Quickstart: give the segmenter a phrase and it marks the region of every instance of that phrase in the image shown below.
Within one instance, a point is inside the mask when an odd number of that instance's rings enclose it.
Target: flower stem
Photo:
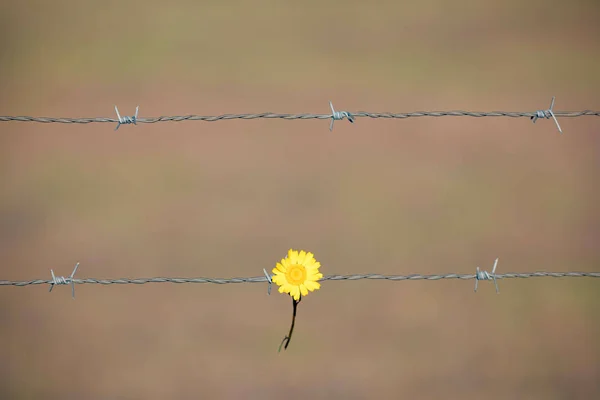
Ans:
[[[284,347],[284,351],[288,346],[292,336],[295,324],[296,315],[297,311],[297,306],[300,302],[301,301],[301,297],[296,302],[296,300],[292,298],[293,304],[293,317],[289,333],[288,334],[282,341],[279,347],[278,352],[280,352],[282,347],[283,345]]]

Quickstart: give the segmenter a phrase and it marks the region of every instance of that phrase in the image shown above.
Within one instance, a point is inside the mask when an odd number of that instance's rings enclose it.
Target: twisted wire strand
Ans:
[[[74,278],[68,283],[81,284],[94,284],[107,285],[116,284],[120,285],[129,284],[141,285],[151,283],[171,283],[182,284],[191,283],[200,284],[204,283],[219,284],[260,283],[268,282],[266,275],[256,277],[224,278],[206,278],[202,277],[194,278],[161,277],[147,278],[138,278],[98,279],[92,278],[80,279]],[[463,274],[449,273],[451,274],[431,275],[423,275],[419,274],[403,275],[362,274],[342,275],[328,275],[323,277],[320,281],[348,281],[368,279],[373,280],[406,281],[411,281],[420,280],[431,281],[449,279],[469,280],[478,278],[476,274]],[[529,273],[515,273],[493,274],[497,279],[532,278],[546,277],[559,278],[575,278],[579,277],[594,278],[600,278],[600,272],[533,272]],[[0,286],[11,286],[22,287],[32,285],[47,285],[57,284],[52,280],[37,279],[39,280],[21,281],[16,281],[0,280]]]
[[[283,114],[268,112],[253,114],[227,114],[215,116],[188,115],[182,116],[166,116],[142,118],[136,118],[137,123],[179,122],[184,121],[201,121],[210,122],[239,119],[243,120],[262,119],[302,120],[319,119],[331,119],[333,114]],[[417,117],[443,117],[447,116],[458,117],[487,117],[532,118],[539,117],[539,111],[527,112],[494,111],[488,112],[466,111],[421,111],[405,113],[394,113],[384,112],[380,113],[359,111],[347,113],[353,117],[364,118],[403,119]],[[123,120],[112,118],[97,117],[83,118],[49,117],[17,116],[0,116],[0,122],[16,121],[21,122],[76,124],[103,123],[123,123]],[[581,111],[554,111],[555,117],[565,117],[600,116],[600,111],[585,110]]]

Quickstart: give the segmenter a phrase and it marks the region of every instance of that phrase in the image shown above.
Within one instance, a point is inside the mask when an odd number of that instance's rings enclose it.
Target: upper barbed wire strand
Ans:
[[[136,118],[137,123],[179,122],[186,121],[198,121],[213,122],[227,120],[275,119],[292,120],[331,119],[333,114],[288,114],[266,112],[251,114],[226,114],[214,116],[191,115]],[[359,118],[390,119],[402,119],[418,117],[444,117],[448,116],[459,117],[498,117],[521,118],[533,118],[538,116],[538,112],[520,112],[498,111],[484,112],[455,110],[457,111],[420,111],[404,113],[376,112],[367,112],[363,111],[353,112],[347,112],[353,117]],[[78,118],[56,117],[12,116],[0,116],[0,122],[7,122],[11,121],[20,122],[54,123],[73,124],[106,123],[120,123],[119,119],[100,117]],[[565,117],[600,116],[600,111],[585,110],[581,111],[554,111],[555,117]]]

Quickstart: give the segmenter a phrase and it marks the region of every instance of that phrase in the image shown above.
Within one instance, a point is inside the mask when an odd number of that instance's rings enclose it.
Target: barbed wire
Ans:
[[[585,110],[581,111],[553,111],[554,101],[554,96],[549,109],[530,112],[493,111],[488,112],[472,111],[420,111],[404,113],[374,112],[356,111],[358,112],[336,111],[330,101],[331,114],[287,114],[267,112],[250,114],[226,114],[214,116],[191,115],[138,118],[139,105],[134,115],[121,117],[117,107],[115,106],[117,118],[98,117],[80,118],[51,117],[13,116],[0,116],[0,122],[14,121],[19,122],[53,123],[72,124],[109,123],[117,123],[116,130],[122,125],[127,124],[169,122],[198,121],[213,122],[227,120],[277,119],[292,120],[331,119],[330,130],[332,130],[334,121],[345,119],[352,123],[358,118],[391,119],[402,119],[420,117],[500,117],[519,118],[523,117],[530,118],[534,123],[540,118],[548,119],[553,118],[558,130],[563,133],[556,117],[565,117],[600,116],[600,111]]]
[[[16,281],[0,280],[0,286],[8,286],[23,287],[33,285],[50,285],[50,292],[55,285],[72,285],[72,297],[74,297],[74,284],[125,285],[131,284],[138,285],[153,283],[196,284],[218,284],[267,283],[269,295],[273,277],[263,270],[265,276],[226,278],[214,278],[198,277],[194,278],[174,277],[134,278],[103,279],[89,278],[81,279],[73,278],[79,266],[78,262],[69,277],[56,277],[51,269],[52,280],[40,279],[25,281]],[[498,259],[496,259],[491,273],[477,268],[475,274],[460,274],[456,273],[425,275],[421,274],[399,275],[367,274],[333,275],[325,275],[319,281],[346,281],[365,280],[412,281],[422,280],[431,281],[454,279],[463,280],[475,280],[475,291],[477,291],[479,280],[493,280],[496,287],[496,292],[499,292],[497,280],[506,279],[517,279],[548,277],[555,278],[600,278],[600,272],[547,272],[543,271],[520,273],[510,273],[496,274]]]

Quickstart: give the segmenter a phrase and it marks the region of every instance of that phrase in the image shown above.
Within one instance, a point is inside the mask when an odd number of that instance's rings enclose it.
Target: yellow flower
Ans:
[[[290,249],[286,258],[282,259],[273,270],[274,275],[272,281],[278,285],[280,293],[289,293],[296,301],[300,300],[300,295],[305,296],[311,291],[319,289],[320,285],[317,281],[324,276],[319,271],[320,263],[315,260],[313,253],[302,251],[300,252]]]

